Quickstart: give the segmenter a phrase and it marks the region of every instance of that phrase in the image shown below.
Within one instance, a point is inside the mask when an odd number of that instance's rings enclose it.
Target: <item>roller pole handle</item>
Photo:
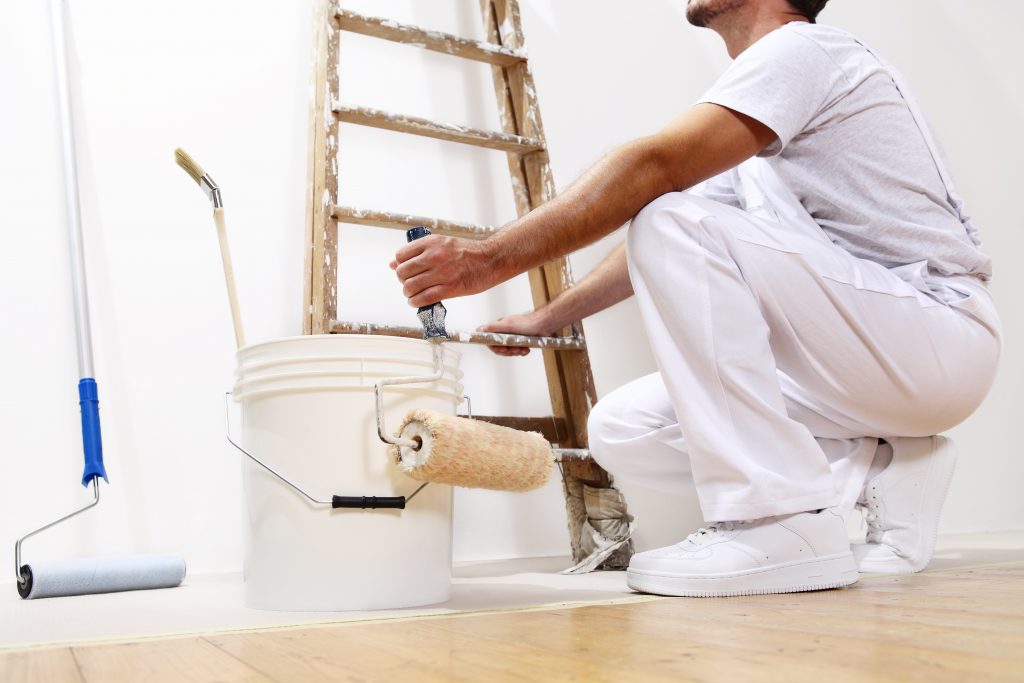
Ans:
[[[83,486],[87,486],[98,476],[108,481],[103,462],[102,445],[99,412],[98,390],[96,381],[92,378],[82,378],[78,386],[80,404],[84,459],[85,463],[82,481]]]

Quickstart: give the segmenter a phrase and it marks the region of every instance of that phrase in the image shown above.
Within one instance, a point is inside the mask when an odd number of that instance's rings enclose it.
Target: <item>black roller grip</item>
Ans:
[[[338,496],[336,495],[332,497],[332,508],[336,509],[341,508],[378,509],[388,508],[389,509],[404,509],[406,505],[406,496],[388,497],[366,496]]]

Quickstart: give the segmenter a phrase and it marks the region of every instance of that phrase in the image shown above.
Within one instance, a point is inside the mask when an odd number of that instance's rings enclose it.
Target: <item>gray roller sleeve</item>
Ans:
[[[179,555],[135,555],[131,556],[86,558],[35,562],[25,567],[30,575],[29,583],[25,587],[18,586],[23,598],[29,599],[173,587],[180,585],[185,577],[186,567],[183,557]]]

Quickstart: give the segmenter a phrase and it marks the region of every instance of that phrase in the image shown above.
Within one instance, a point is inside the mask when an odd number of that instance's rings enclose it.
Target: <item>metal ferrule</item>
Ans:
[[[212,203],[214,208],[222,208],[223,204],[219,187],[208,174],[204,174],[201,178],[199,184]]]

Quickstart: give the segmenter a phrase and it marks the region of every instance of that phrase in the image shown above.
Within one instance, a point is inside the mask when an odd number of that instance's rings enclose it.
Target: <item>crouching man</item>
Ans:
[[[992,271],[922,114],[898,73],[851,34],[814,23],[826,0],[689,0],[688,20],[718,32],[735,62],[697,104],[658,133],[613,150],[558,197],[481,242],[434,236],[403,246],[392,264],[413,307],[479,291],[593,242],[630,220],[626,243],[576,286],[536,312],[499,319],[485,330],[545,335],[635,294],[659,371],[618,389],[597,403],[589,423],[591,452],[615,476],[669,492],[695,487],[707,525],[674,546],[636,554],[626,576],[634,590],[668,595],[703,596],[788,592],[836,587],[856,582],[859,571],[912,572],[924,568],[932,556],[940,511],[957,457],[950,440],[936,435],[962,421],[978,407],[993,381],[1000,349],[1000,324],[986,288]],[[858,504],[867,509],[868,542],[850,547],[843,519]]]

